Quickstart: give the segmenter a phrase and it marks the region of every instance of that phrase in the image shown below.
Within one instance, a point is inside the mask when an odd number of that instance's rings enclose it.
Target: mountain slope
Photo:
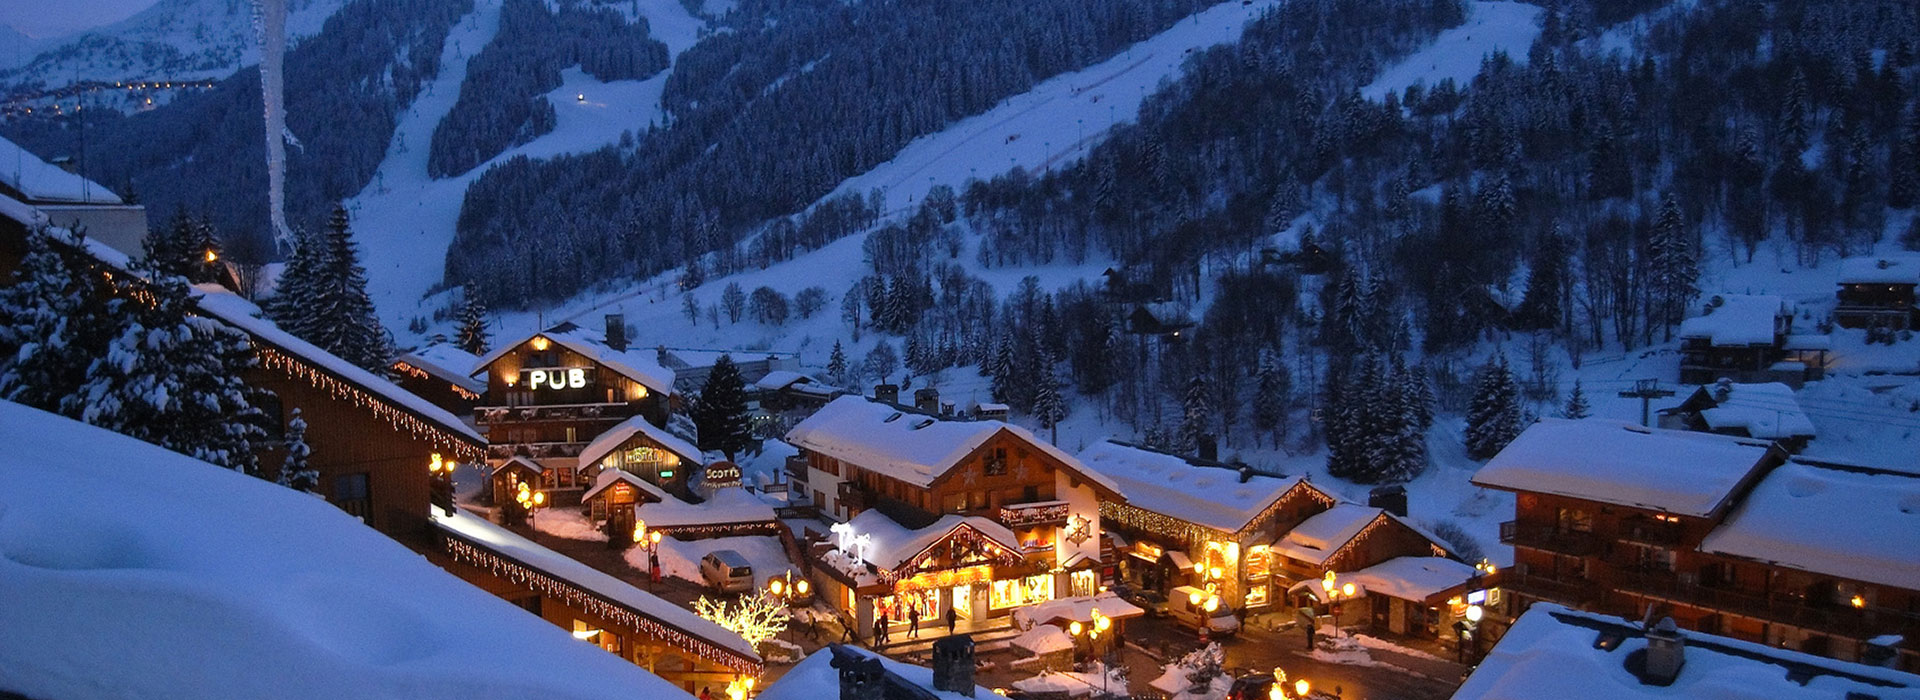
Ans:
[[[28,84],[55,87],[78,81],[107,81],[221,79],[246,66],[257,64],[259,54],[252,21],[252,0],[160,0],[151,7],[121,21],[41,45],[31,59],[0,71],[0,86]],[[346,4],[348,0],[288,0],[287,34],[290,44],[318,33],[327,19]]]

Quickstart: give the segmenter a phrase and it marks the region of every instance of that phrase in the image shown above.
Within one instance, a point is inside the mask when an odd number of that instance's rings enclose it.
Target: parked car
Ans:
[[[700,570],[704,583],[715,592],[724,593],[750,592],[754,586],[753,571],[745,557],[734,550],[716,550],[704,556],[701,561]]]
[[[1166,596],[1158,591],[1121,586],[1115,586],[1114,591],[1123,599],[1142,609],[1150,617],[1167,617]]]
[[[1182,586],[1174,589],[1164,607],[1168,616],[1181,626],[1198,632],[1204,627],[1210,638],[1232,637],[1241,629],[1241,621],[1230,607],[1216,603],[1213,610],[1206,609],[1206,601],[1215,598],[1212,594],[1191,586]]]

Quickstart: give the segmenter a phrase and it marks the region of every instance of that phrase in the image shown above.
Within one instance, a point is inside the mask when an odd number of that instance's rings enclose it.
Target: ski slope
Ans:
[[[647,125],[660,119],[660,98],[671,68],[645,80],[602,82],[573,67],[563,72],[563,85],[543,96],[555,107],[555,130],[507,151],[461,175],[439,179],[428,176],[426,164],[433,130],[453,107],[466,76],[468,60],[493,39],[498,27],[501,0],[477,0],[475,11],[456,25],[443,50],[441,74],[426,87],[400,120],[384,160],[365,189],[347,202],[368,273],[369,289],[386,325],[402,330],[413,317],[431,314],[422,310],[422,297],[439,282],[467,187],[494,165],[515,157],[546,158],[591,151],[619,142],[624,133],[644,134]],[[695,42],[702,24],[674,0],[645,0],[632,6],[648,19],[652,36],[666,44],[674,57]]]
[[[1104,62],[1079,71],[1056,76],[977,115],[958,121],[941,131],[916,138],[890,160],[841,183],[827,198],[849,192],[864,193],[876,188],[885,190],[888,207],[898,209],[915,205],[934,185],[945,184],[959,191],[969,178],[987,179],[1019,167],[1033,172],[1067,165],[1084,156],[1092,146],[1105,139],[1113,126],[1134,121],[1146,93],[1154,90],[1163,79],[1177,79],[1183,62],[1198,49],[1238,40],[1246,23],[1277,4],[1277,0],[1257,0],[1248,5],[1229,0],[1190,16],[1161,33],[1133,45]]]
[[[1528,58],[1528,49],[1541,32],[1542,8],[1534,5],[1503,1],[1470,2],[1468,16],[1463,25],[1441,32],[1431,44],[1386,69],[1360,92],[1368,100],[1382,100],[1388,92],[1399,92],[1416,83],[1431,87],[1448,78],[1461,85],[1471,80],[1479,71],[1482,58],[1496,52],[1504,52],[1517,63],[1524,64]]]

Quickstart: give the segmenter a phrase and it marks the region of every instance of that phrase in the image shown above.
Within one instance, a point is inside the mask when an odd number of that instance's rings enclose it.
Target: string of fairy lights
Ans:
[[[341,380],[326,371],[267,345],[256,342],[255,346],[264,367],[280,371],[327,392],[337,399],[344,399],[370,411],[396,428],[410,432],[413,437],[427,437],[435,447],[449,450],[460,458],[481,459],[484,455],[484,448],[477,444],[455,438],[440,427],[392,405],[383,399],[353,384]]]
[[[1337,503],[1337,499],[1301,480],[1236,532],[1227,532],[1121,502],[1103,500],[1100,504],[1101,517],[1130,528],[1170,538],[1183,544],[1238,539],[1238,534],[1255,531],[1274,520],[1298,493],[1325,507],[1331,507]]]
[[[394,362],[391,366],[392,370],[416,379],[432,381],[437,379],[423,369],[402,360]],[[464,400],[477,400],[482,396],[452,382],[447,382],[450,389],[459,397]]]
[[[763,671],[759,661],[728,650],[642,614],[627,606],[611,602],[572,584],[471,543],[456,535],[442,531],[444,548],[454,560],[486,570],[493,575],[546,596],[562,600],[570,605],[618,625],[646,633],[668,644],[695,654],[704,659],[745,674],[758,675]]]

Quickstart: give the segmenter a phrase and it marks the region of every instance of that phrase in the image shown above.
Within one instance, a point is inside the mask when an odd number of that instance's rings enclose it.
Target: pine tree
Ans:
[[[1258,355],[1251,419],[1255,430],[1270,436],[1276,448],[1286,435],[1291,379],[1290,374],[1271,349],[1262,348]]]
[[[475,355],[484,355],[489,347],[490,337],[484,305],[478,300],[476,285],[468,284],[459,316],[460,326],[457,333],[456,343],[462,350]]]
[[[215,464],[251,474],[258,471],[253,445],[264,437],[265,415],[254,405],[258,390],[243,383],[242,376],[258,362],[245,335],[212,320],[187,314],[190,301],[185,279],[156,273],[149,282],[121,279],[120,285],[140,285],[144,300],[136,301],[132,289],[123,289],[112,302],[117,333],[104,354],[89,366],[86,382],[77,393],[80,420],[124,434]]]
[[[737,453],[752,444],[751,422],[748,413],[744,378],[729,355],[723,354],[712,368],[698,397],[693,411],[701,450],[722,450],[729,460],[734,460]]]
[[[1590,408],[1580,380],[1577,377],[1561,413],[1562,417],[1569,419],[1581,419],[1590,416]]]
[[[994,354],[989,358],[987,365],[983,367],[991,378],[990,391],[998,401],[1010,401],[1015,392],[1014,384],[1017,380],[1015,375],[1016,360],[1011,339],[1002,338],[996,346]]]
[[[1517,315],[1532,327],[1546,329],[1558,329],[1561,325],[1569,276],[1566,246],[1560,229],[1557,223],[1550,232],[1544,235],[1536,246],[1529,266],[1527,287]]]
[[[1420,430],[1425,431],[1433,427],[1436,399],[1426,367],[1417,364],[1409,370],[1408,379],[1414,391],[1411,407]]]
[[[222,283],[226,278],[221,257],[224,252],[224,247],[216,233],[211,221],[203,217],[192,221],[190,227],[188,268],[185,275],[191,283]]]
[[[325,246],[320,242],[320,237],[297,229],[293,234],[294,246],[276,280],[272,298],[267,302],[266,311],[281,329],[297,337],[310,340],[316,322],[316,300],[321,270],[327,266]]]
[[[1214,397],[1208,378],[1204,372],[1195,372],[1188,381],[1186,393],[1182,404],[1183,414],[1178,437],[1181,442],[1181,451],[1191,454],[1207,439],[1211,436],[1214,410],[1213,403]]]
[[[1476,459],[1489,459],[1520,433],[1521,425],[1521,408],[1518,387],[1503,356],[1496,358],[1490,357],[1479,373],[1474,394],[1469,405],[1466,428],[1466,445],[1470,456]]]
[[[0,398],[76,418],[80,416],[76,398],[93,358],[101,356],[114,333],[115,323],[110,316],[109,295],[104,278],[75,263],[61,248],[80,245],[80,240],[56,241],[53,234],[37,229],[26,232],[26,251],[12,284],[0,287]]]
[[[177,210],[164,226],[150,228],[142,244],[142,255],[147,266],[163,274],[188,277],[194,267],[191,250],[192,241],[196,238],[195,223],[184,210]]]
[[[366,289],[365,271],[358,261],[347,214],[343,208],[336,206],[323,233],[308,245],[318,245],[323,252],[312,280],[308,326],[301,337],[326,351],[368,371],[384,376],[394,353],[386,331],[381,325]]]
[[[311,449],[305,439],[307,425],[299,409],[295,407],[286,428],[284,437],[287,455],[279,470],[277,483],[299,491],[314,492],[318,486],[320,478],[320,472],[310,465]]]
[[[1901,209],[1912,208],[1920,199],[1920,104],[1916,104],[1909,112],[1903,134],[1898,137],[1889,159],[1889,177],[1888,206]]]
[[[1043,352],[1042,364],[1043,368],[1037,377],[1033,410],[1033,414],[1040,422],[1040,426],[1051,431],[1050,441],[1058,443],[1058,424],[1068,416],[1068,407],[1060,391],[1060,383],[1052,369],[1051,357],[1045,357]]]
[[[836,340],[829,357],[827,368],[830,380],[843,387],[849,383],[847,375],[848,367],[847,359],[841,342]]]
[[[1695,287],[1699,274],[1697,256],[1692,238],[1685,229],[1683,216],[1673,193],[1669,190],[1665,195],[1648,242],[1650,248],[1652,281],[1660,311],[1659,321],[1666,327],[1670,340],[1672,324],[1678,323],[1688,303],[1697,291]]]

